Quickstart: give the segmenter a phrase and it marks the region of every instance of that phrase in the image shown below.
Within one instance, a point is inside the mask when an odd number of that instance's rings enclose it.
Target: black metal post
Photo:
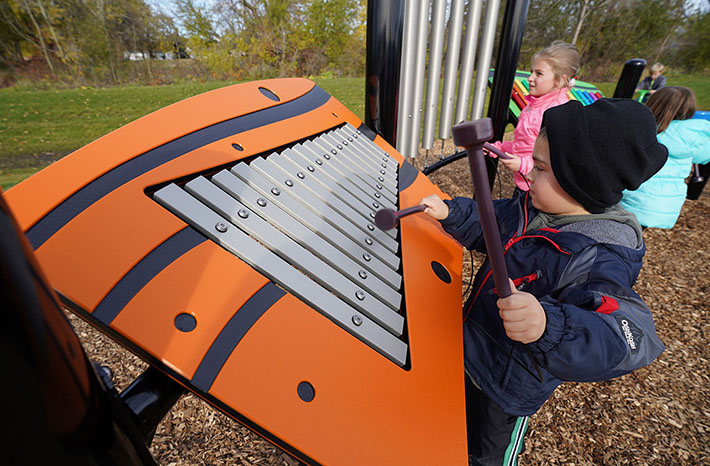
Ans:
[[[487,116],[492,120],[494,133],[493,141],[501,140],[504,134],[508,116],[508,109],[513,87],[529,4],[529,0],[509,0],[506,5],[500,36],[493,80]],[[486,158],[487,171],[492,189],[494,183],[498,159]],[[480,70],[477,72],[487,72],[487,70]]]
[[[135,417],[136,422],[145,438],[145,443],[149,446],[155,433],[157,427],[163,418],[172,408],[182,395],[186,392],[185,388],[153,367],[149,367],[138,377],[121,393],[120,398],[124,401]]]
[[[366,73],[365,124],[395,147],[397,136],[397,106],[399,91],[399,83],[405,0],[369,0],[367,8]]]
[[[699,197],[710,176],[710,164],[697,165],[693,164],[693,176],[688,184],[687,193],[687,199],[692,200],[697,200]]]
[[[635,58],[626,61],[613,95],[614,98],[632,98],[635,92],[636,87],[642,75],[644,69],[646,65],[646,60]]]

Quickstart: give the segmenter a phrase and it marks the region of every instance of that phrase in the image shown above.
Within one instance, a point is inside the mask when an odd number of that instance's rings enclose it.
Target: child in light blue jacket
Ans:
[[[658,128],[657,140],[668,148],[669,154],[666,164],[658,172],[634,191],[624,191],[621,205],[627,210],[635,214],[640,224],[646,227],[653,227],[669,229],[675,225],[687,195],[687,186],[684,180],[690,175],[692,163],[703,164],[710,162],[710,121],[701,119],[691,119],[696,110],[695,97],[692,91],[686,87],[673,86],[660,89],[649,98],[647,105],[654,115]]]

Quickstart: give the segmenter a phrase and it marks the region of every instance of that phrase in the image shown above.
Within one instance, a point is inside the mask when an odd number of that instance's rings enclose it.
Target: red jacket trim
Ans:
[[[614,299],[606,296],[602,296],[602,304],[595,311],[605,314],[609,314],[619,309],[619,303]]]

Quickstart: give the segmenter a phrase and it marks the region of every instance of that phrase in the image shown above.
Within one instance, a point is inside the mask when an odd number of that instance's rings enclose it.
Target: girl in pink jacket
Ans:
[[[501,159],[501,163],[508,169],[514,172],[514,178],[517,188],[523,191],[530,190],[525,176],[533,169],[532,151],[535,141],[540,130],[543,114],[547,109],[564,103],[568,101],[567,92],[573,86],[579,67],[579,56],[576,46],[555,40],[551,45],[533,55],[531,63],[531,73],[528,79],[530,93],[526,98],[528,105],[523,108],[514,131],[514,141],[499,141],[492,144],[510,155],[511,159]],[[488,153],[493,157],[497,157],[492,153]]]

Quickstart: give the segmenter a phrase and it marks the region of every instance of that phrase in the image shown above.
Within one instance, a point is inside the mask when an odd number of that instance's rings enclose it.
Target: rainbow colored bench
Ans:
[[[517,121],[523,108],[528,104],[527,97],[529,94],[528,78],[531,72],[521,71],[516,71],[511,98],[509,105],[509,110],[512,117]],[[568,93],[569,100],[577,100],[586,105],[590,104],[605,96],[593,84],[581,81],[576,81],[575,85]],[[492,85],[493,73],[492,69],[489,76],[489,85]]]

